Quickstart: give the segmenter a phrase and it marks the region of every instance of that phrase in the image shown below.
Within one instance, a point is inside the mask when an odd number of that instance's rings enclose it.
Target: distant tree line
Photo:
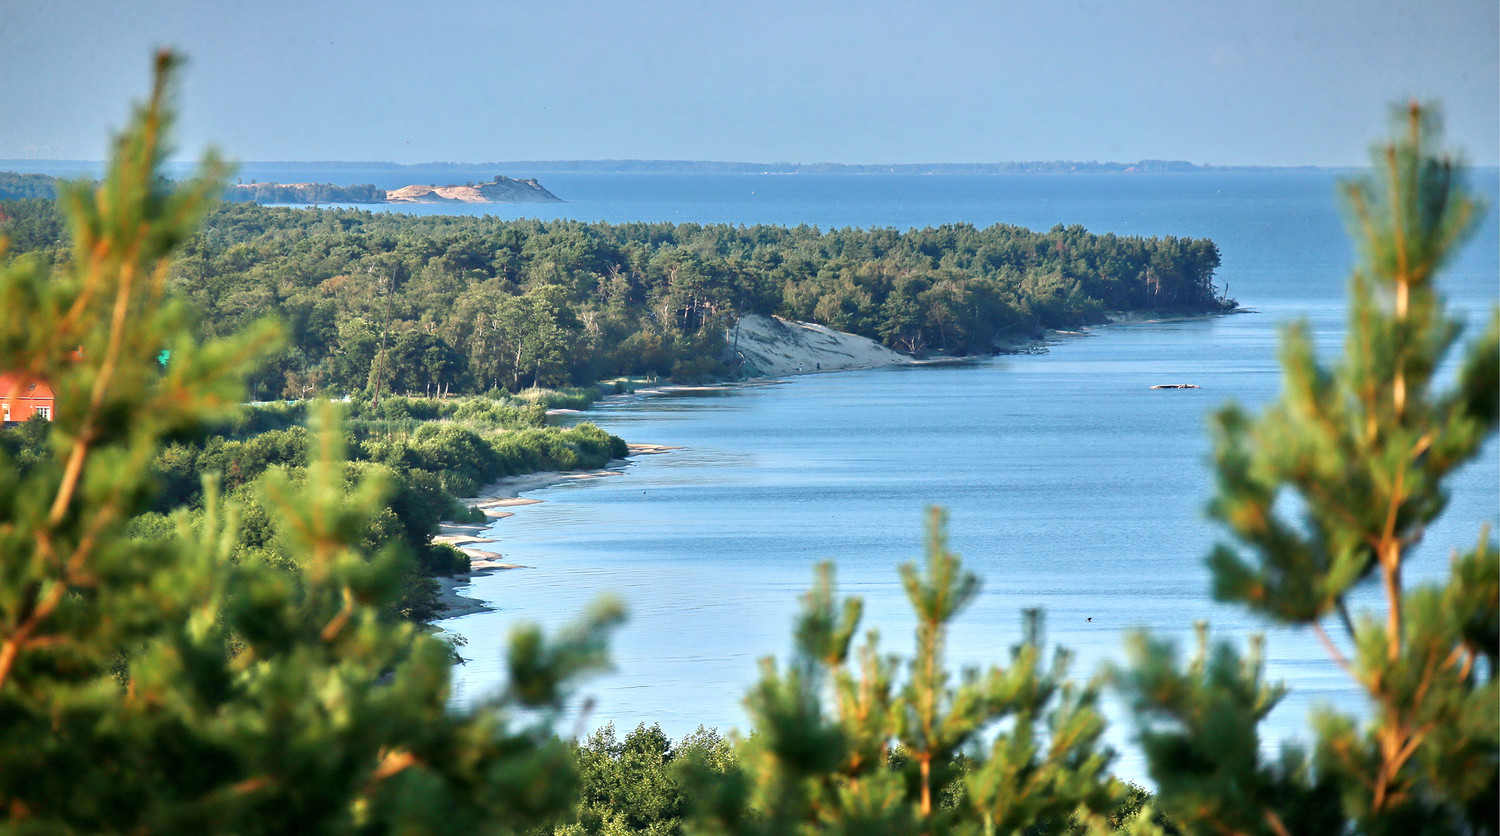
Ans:
[[[43,199],[54,199],[56,192],[56,178],[49,175],[0,171],[0,200]]]
[[[325,183],[305,183],[293,184],[253,183],[247,184],[243,183],[231,186],[225,192],[224,199],[229,202],[245,202],[267,204],[310,204],[333,203],[378,204],[386,202],[386,190],[378,188],[372,184],[341,186]]]
[[[0,200],[0,236],[8,239],[11,252],[47,252],[54,259],[66,256],[67,234],[65,219],[57,210],[50,195],[44,198],[40,197]]]
[[[241,183],[228,186],[221,197],[228,202],[250,202],[268,204],[360,203],[386,203],[386,191],[371,184],[341,186],[325,183],[298,183],[294,184],[258,183],[253,180],[249,183]],[[50,175],[0,171],[0,200],[53,199],[56,194],[58,178]]]

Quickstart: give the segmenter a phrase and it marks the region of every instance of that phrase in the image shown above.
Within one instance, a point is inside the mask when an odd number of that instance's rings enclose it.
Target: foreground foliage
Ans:
[[[581,782],[576,820],[553,830],[553,836],[615,836],[625,834],[672,834],[718,832],[724,824],[693,819],[695,807],[702,811],[705,796],[723,802],[723,787],[743,787],[749,773],[759,762],[752,757],[750,747],[702,728],[678,741],[671,741],[657,725],[642,725],[620,738],[612,725],[606,725],[572,747]],[[940,768],[950,778],[940,794],[942,806],[956,809],[957,830],[962,832],[964,782],[974,763],[961,754]],[[1125,785],[1121,802],[1103,818],[1103,826],[1115,832],[1135,824],[1151,795],[1135,785]],[[1057,836],[1087,832],[1087,828],[1064,812],[1051,818],[1032,818],[1022,831],[1029,836]],[[901,779],[911,762],[904,748],[891,746],[883,763],[870,763],[867,772]],[[871,821],[861,821],[857,833],[887,832]],[[769,829],[764,820],[757,829]]]
[[[166,435],[221,420],[239,407],[245,371],[277,344],[276,328],[258,325],[242,336],[195,343],[187,309],[166,295],[168,256],[192,231],[216,185],[216,165],[187,187],[166,190],[156,173],[169,120],[163,85],[173,61],[162,56],[156,92],[118,143],[109,177],[100,187],[74,186],[65,192],[75,249],[66,269],[51,275],[34,259],[11,260],[0,269],[0,364],[55,383],[59,408],[46,453],[25,472],[0,451],[0,825],[13,832],[148,833],[520,832],[552,821],[567,809],[576,781],[566,748],[550,734],[551,721],[574,676],[602,664],[601,632],[619,618],[617,608],[603,607],[558,641],[524,629],[513,638],[511,690],[470,714],[447,708],[450,655],[444,643],[387,614],[406,564],[397,549],[362,550],[359,536],[386,494],[384,478],[364,473],[349,490],[340,434],[330,407],[315,415],[305,472],[270,474],[258,493],[292,559],[287,563],[233,553],[240,510],[209,483],[201,516],[174,515],[175,537],[131,538],[121,527],[150,506],[155,458]],[[155,357],[166,344],[174,357],[164,375]]]
[[[1215,596],[1281,623],[1305,626],[1316,633],[1332,659],[1370,698],[1365,718],[1326,706],[1313,717],[1316,740],[1311,754],[1291,745],[1269,762],[1261,753],[1256,727],[1284,692],[1264,679],[1260,658],[1202,639],[1197,655],[1183,666],[1172,646],[1138,635],[1130,649],[1134,666],[1122,679],[1143,721],[1142,739],[1164,808],[1191,831],[1255,833],[1495,833],[1500,821],[1500,688],[1496,678],[1500,620],[1500,559],[1487,531],[1472,550],[1454,555],[1447,583],[1413,585],[1404,580],[1413,549],[1447,502],[1444,479],[1495,436],[1500,378],[1500,317],[1494,316],[1463,358],[1447,391],[1436,385],[1460,326],[1445,313],[1434,277],[1474,226],[1479,207],[1464,189],[1462,168],[1435,152],[1436,116],[1413,104],[1395,141],[1374,151],[1375,173],[1344,187],[1361,261],[1350,283],[1351,307],[1344,357],[1330,369],[1317,359],[1304,325],[1293,326],[1282,341],[1284,395],[1257,418],[1229,406],[1215,420],[1218,490],[1210,510],[1235,538],[1211,554]],[[1380,607],[1368,612],[1350,612],[1350,596],[1365,586],[1378,586]],[[1340,635],[1329,636],[1323,624],[1331,619]]]
[[[1021,642],[1012,648],[1009,666],[966,671],[955,681],[947,669],[943,648],[948,626],[978,592],[979,582],[945,546],[941,511],[931,512],[926,566],[904,565],[900,574],[918,623],[914,654],[907,659],[881,654],[874,632],[857,651],[850,652],[863,609],[859,599],[836,600],[831,567],[825,564],[796,624],[796,656],[784,670],[767,660],[762,679],[746,699],[756,731],[741,750],[742,766],[724,781],[711,771],[698,787],[702,832],[748,834],[819,833],[1011,833],[1038,824],[1060,825],[1071,817],[1095,830],[1108,830],[1107,815],[1124,803],[1128,788],[1108,775],[1112,753],[1099,742],[1106,723],[1097,708],[1098,683],[1080,688],[1067,681],[1068,653],[1059,650],[1046,660],[1038,612],[1027,612]]]

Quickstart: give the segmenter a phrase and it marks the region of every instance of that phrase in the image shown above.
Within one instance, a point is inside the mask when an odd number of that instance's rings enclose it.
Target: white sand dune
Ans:
[[[864,369],[914,363],[910,358],[865,337],[836,331],[821,325],[756,315],[746,315],[725,335],[731,356],[740,359],[748,376],[774,376],[825,371]]]

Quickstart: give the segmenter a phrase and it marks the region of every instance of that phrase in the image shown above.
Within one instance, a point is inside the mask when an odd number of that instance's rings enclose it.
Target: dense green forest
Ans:
[[[18,253],[42,252],[61,257],[66,254],[67,228],[62,215],[58,212],[50,194],[46,197],[37,197],[0,201],[0,236],[7,238],[10,251]]]
[[[1222,311],[1234,306],[1215,289],[1218,249],[1207,239],[1120,237],[1062,225],[1042,234],[1006,224],[982,229],[963,223],[914,230],[636,223],[615,224],[441,216],[418,217],[344,209],[307,210],[234,204],[214,210],[172,266],[172,287],[203,312],[201,337],[225,336],[266,315],[279,316],[290,328],[289,348],[252,374],[251,387],[256,399],[358,393],[374,388],[423,395],[582,384],[630,374],[696,380],[737,375],[725,352],[724,331],[740,314],[771,314],[823,323],[911,353],[986,354],[1052,327],[1083,325],[1115,310]],[[66,243],[25,230],[60,228],[46,203],[6,202],[0,232],[13,235],[17,250],[50,249],[56,259],[66,258]]]
[[[226,188],[223,199],[229,202],[249,202],[265,204],[330,203],[368,203],[377,204],[386,202],[386,191],[371,184],[341,186],[324,183],[300,183],[296,184],[258,183],[253,181],[248,184],[242,183]]]
[[[259,183],[253,180],[247,184],[242,182],[224,188],[222,199],[228,202],[285,203],[386,203],[386,191],[370,184],[344,186],[322,183],[299,183],[295,184]],[[50,175],[0,171],[0,200],[53,199],[56,195],[58,178]]]
[[[33,198],[50,199],[55,198],[56,188],[56,178],[42,174],[31,174],[6,171],[0,171],[0,200],[33,199]]]

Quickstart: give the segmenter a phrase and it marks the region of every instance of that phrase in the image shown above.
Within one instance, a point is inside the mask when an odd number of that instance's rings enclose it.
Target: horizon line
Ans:
[[[1162,171],[1253,169],[1333,170],[1366,168],[1369,164],[1271,164],[1249,163],[1220,164],[1158,158],[1128,161],[1070,160],[1061,159],[1043,160],[890,163],[799,162],[785,161],[768,162],[700,159],[611,158],[575,159],[510,160],[473,162],[444,160],[403,163],[388,160],[290,159],[228,159],[231,165],[298,165],[378,166],[397,168],[454,167],[468,168],[538,166],[556,167],[569,166],[601,167],[608,166],[705,166],[771,170],[807,168],[867,170],[877,174],[881,169],[893,171],[912,169],[1062,167],[1100,168],[1131,168],[1150,167]],[[97,165],[107,163],[106,159],[2,157],[0,165],[13,163],[74,164]],[[165,160],[170,164],[196,164],[200,158],[180,157]],[[1478,164],[1469,162],[1471,168],[1494,168],[1500,163]]]

